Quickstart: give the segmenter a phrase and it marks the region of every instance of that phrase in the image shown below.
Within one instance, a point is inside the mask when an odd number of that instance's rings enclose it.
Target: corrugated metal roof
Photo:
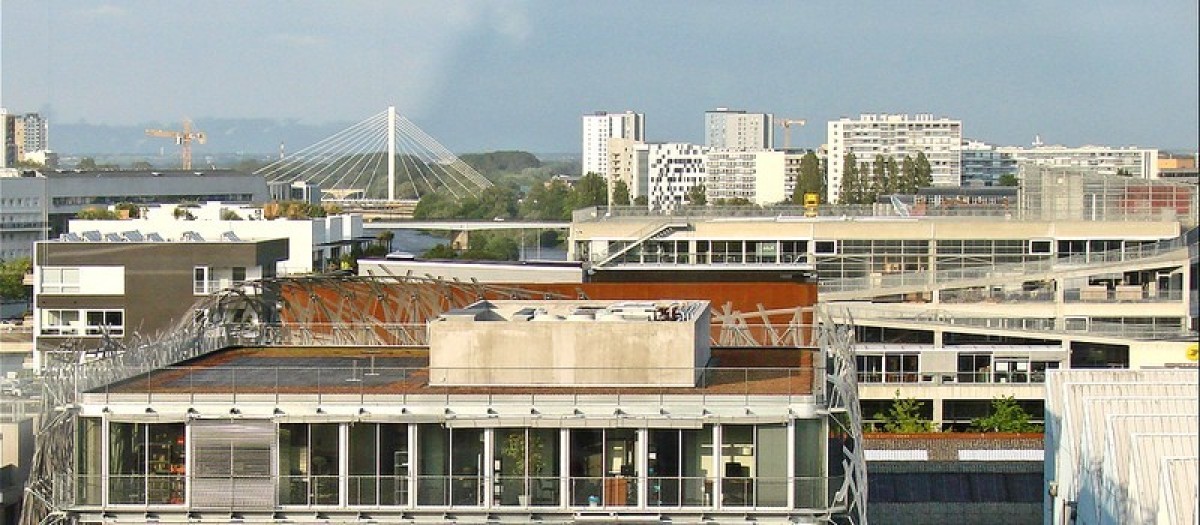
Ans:
[[[1187,458],[1165,458],[1161,459],[1159,497],[1156,523],[1186,523],[1190,520],[1194,523],[1200,522],[1197,518],[1198,502],[1198,494],[1197,490],[1200,485],[1200,461],[1196,456]]]
[[[1047,434],[1047,460],[1053,455],[1055,471],[1053,479],[1058,481],[1060,490],[1067,490],[1066,494],[1073,496],[1078,494],[1078,484],[1074,477],[1080,458],[1080,443],[1083,439],[1083,399],[1089,397],[1195,397],[1199,395],[1194,372],[1192,379],[1181,379],[1168,375],[1137,382],[1120,382],[1123,378],[1108,381],[1086,382],[1068,382],[1061,385],[1060,395],[1063,405],[1053,413],[1048,403],[1046,410],[1046,421],[1055,420],[1057,432],[1052,436]]]
[[[1197,397],[1196,385],[1200,377],[1196,369],[1154,370],[1068,369],[1048,371],[1046,379],[1045,410],[1045,444],[1044,481],[1043,492],[1046,496],[1043,512],[1051,520],[1065,509],[1064,501],[1076,500],[1078,485],[1073,478],[1077,470],[1079,437],[1074,427],[1083,427],[1078,415],[1073,421],[1064,408],[1067,403],[1080,403],[1083,397]],[[1183,383],[1179,388],[1191,386],[1191,390],[1178,390],[1174,393],[1166,392],[1138,392],[1137,383],[1148,384]],[[1102,385],[1126,384],[1124,387],[1109,386],[1101,387],[1105,391],[1076,388],[1077,394],[1066,400],[1066,385],[1083,383]],[[1057,483],[1057,496],[1049,496],[1051,482]],[[1071,428],[1064,428],[1069,423]]]
[[[1154,414],[1144,413],[1123,413],[1101,414],[1098,420],[1083,437],[1085,446],[1095,446],[1082,456],[1076,480],[1078,485],[1078,513],[1085,518],[1085,522],[1100,523],[1103,512],[1105,495],[1113,487],[1106,482],[1105,468],[1117,472],[1118,479],[1128,479],[1128,474],[1124,471],[1127,455],[1113,455],[1109,448],[1111,440],[1116,440],[1117,454],[1123,454],[1128,442],[1128,436],[1136,432],[1153,433],[1193,433],[1200,423],[1200,416],[1196,416],[1193,403],[1191,412]],[[1128,404],[1135,407],[1139,404],[1149,407],[1169,407],[1170,403],[1151,403],[1144,398]],[[1096,433],[1101,437],[1095,445],[1088,445],[1095,437]],[[1186,406],[1186,403],[1176,403],[1176,406]],[[1123,433],[1119,437],[1111,432]]]
[[[1187,457],[1195,455],[1200,442],[1197,433],[1139,433],[1133,435],[1128,463],[1128,484],[1113,489],[1112,506],[1106,506],[1116,518],[1115,523],[1153,523],[1157,516],[1162,463],[1164,458]],[[1119,497],[1123,494],[1127,496],[1123,499]]]

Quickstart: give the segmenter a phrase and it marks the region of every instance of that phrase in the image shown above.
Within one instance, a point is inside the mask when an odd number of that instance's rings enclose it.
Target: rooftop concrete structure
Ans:
[[[694,386],[711,356],[708,333],[710,315],[707,301],[620,302],[616,301],[482,301],[463,309],[448,311],[430,323],[430,384],[447,385],[607,386]]]

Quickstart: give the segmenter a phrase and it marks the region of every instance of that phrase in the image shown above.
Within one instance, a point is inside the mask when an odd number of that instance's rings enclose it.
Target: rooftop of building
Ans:
[[[502,301],[480,301],[467,307],[448,311],[439,316],[439,321],[456,320],[466,320],[484,322],[639,322],[693,321],[708,308],[708,301],[573,301],[557,300],[547,301],[506,300]]]
[[[88,177],[97,178],[115,177],[134,178],[157,178],[161,177],[174,178],[190,178],[208,176],[231,177],[257,177],[261,179],[261,175],[230,169],[193,169],[189,170],[177,169],[131,170],[77,170],[46,170],[40,172],[42,176],[49,178],[84,178]]]
[[[461,395],[596,394],[777,395],[810,395],[813,390],[813,349],[784,348],[756,349],[713,349],[711,359],[695,387],[562,387],[549,384],[542,386],[430,386],[429,350],[424,348],[306,346],[302,347],[249,347],[227,348],[175,366],[161,368],[100,389],[92,393],[119,394],[274,394],[314,394],[387,395],[410,394]]]
[[[134,229],[118,233],[114,232],[102,233],[97,230],[84,231],[80,233],[69,232],[61,234],[58,238],[39,242],[84,243],[157,243],[182,242],[199,243],[253,243],[268,240],[270,238],[242,238],[232,231],[223,232],[219,235],[206,237],[197,231],[185,231],[177,235],[164,234],[157,232],[144,232]]]

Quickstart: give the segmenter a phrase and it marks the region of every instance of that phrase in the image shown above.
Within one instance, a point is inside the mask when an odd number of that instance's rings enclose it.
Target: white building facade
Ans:
[[[899,164],[906,155],[915,158],[922,151],[931,165],[933,184],[941,186],[957,186],[961,184],[961,161],[962,121],[945,118],[936,118],[931,114],[863,114],[857,119],[844,118],[829,122],[827,134],[828,157],[827,188],[830,202],[839,202],[845,156],[852,152],[858,162],[874,162],[877,155],[894,158]]]
[[[694,187],[706,184],[707,180],[705,161],[709,148],[687,143],[661,143],[646,145],[644,156],[639,156],[638,169],[644,170],[646,183],[649,210],[673,210],[690,203],[689,193]]]
[[[706,156],[706,198],[710,203],[717,200],[744,199],[758,205],[766,205],[778,203],[787,199],[786,186],[785,153],[781,151],[758,150],[754,151],[723,149],[709,150]]]
[[[622,113],[609,113],[601,111],[582,117],[582,175],[595,172],[608,180],[609,156],[609,138],[629,139],[643,142],[645,130],[644,114],[630,111]]]
[[[741,110],[731,110],[727,108],[719,108],[705,113],[705,147],[739,150],[773,149],[773,115],[764,113],[751,113]]]
[[[1069,147],[1058,145],[1036,145],[1032,147],[997,147],[998,153],[1010,155],[1020,165],[1090,168],[1102,175],[1121,175],[1145,179],[1157,179],[1159,174],[1157,162],[1158,149],[1129,147],[1123,148],[1089,145],[1078,147]]]
[[[206,240],[219,239],[228,232],[240,239],[287,237],[290,241],[288,258],[277,263],[276,275],[303,274],[322,271],[330,264],[337,264],[342,254],[350,253],[352,243],[368,241],[363,232],[361,215],[347,214],[307,219],[283,219],[264,220],[261,208],[227,203],[209,202],[197,208],[182,208],[176,205],[162,205],[145,209],[144,218],[116,220],[86,220],[74,219],[69,222],[69,231],[77,236],[89,232],[97,232],[101,235],[113,234],[120,236],[130,232],[156,233],[165,238],[179,238],[189,231]]]

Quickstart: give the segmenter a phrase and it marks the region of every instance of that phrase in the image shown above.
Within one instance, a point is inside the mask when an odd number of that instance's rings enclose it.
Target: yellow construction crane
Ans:
[[[776,122],[784,128],[784,150],[788,150],[790,147],[790,128],[793,124],[801,127],[806,124],[806,119],[780,119]]]
[[[147,136],[173,138],[181,148],[181,153],[182,169],[186,170],[190,170],[192,166],[191,159],[191,144],[194,141],[200,144],[206,144],[206,136],[204,132],[192,129],[192,120],[184,118],[183,123],[183,131],[148,129],[145,132]]]

